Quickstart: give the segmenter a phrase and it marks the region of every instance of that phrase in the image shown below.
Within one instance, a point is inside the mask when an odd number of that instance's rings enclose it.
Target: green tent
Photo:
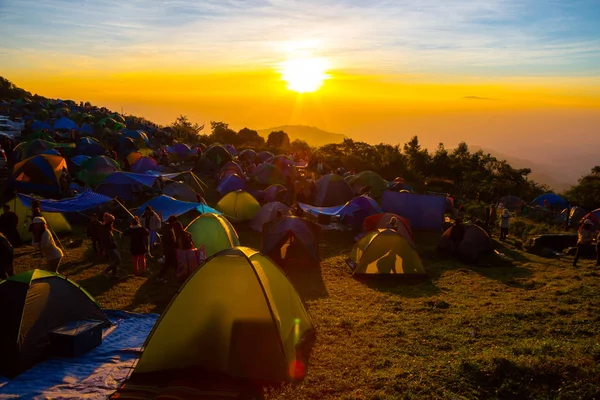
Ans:
[[[49,342],[49,332],[68,323],[85,320],[92,320],[101,322],[110,326],[110,322],[92,296],[75,283],[60,275],[47,271],[35,269],[15,275],[4,281],[0,282],[0,318],[2,325],[0,332],[0,373],[13,377],[30,367],[45,357]]]
[[[210,259],[191,275],[156,323],[143,348],[143,352],[132,374],[132,378],[147,373],[177,370],[185,368],[200,368],[209,372],[218,372],[240,378],[276,382],[300,380],[304,377],[307,356],[303,345],[314,332],[313,324],[298,294],[283,272],[267,257],[250,248],[240,247],[222,251]]]
[[[120,171],[119,164],[114,160],[106,156],[94,156],[85,161],[81,165],[81,170],[78,175],[78,178],[90,185],[95,185],[100,183],[108,176],[116,172]]]
[[[185,229],[191,234],[195,245],[199,248],[203,245],[207,258],[222,250],[240,245],[238,234],[228,220],[222,216],[214,213],[204,213],[191,222]]]
[[[371,187],[370,195],[374,198],[380,198],[384,191],[388,189],[388,182],[376,173],[371,171],[363,171],[349,178],[348,182],[351,187],[355,193],[358,193],[362,187]]]
[[[29,230],[29,226],[31,223],[31,210],[25,206],[18,196],[16,198],[6,203],[17,215],[19,220],[18,230],[22,240],[27,241],[32,240],[32,234]],[[59,234],[69,233],[72,232],[72,227],[62,213],[57,213],[45,212],[42,210],[43,214],[48,226],[52,232]]]
[[[228,193],[216,204],[216,209],[221,212],[229,218],[236,222],[250,221],[255,217],[260,210],[260,205],[256,199],[252,195],[247,192],[238,190],[238,191]]]
[[[403,276],[407,277],[414,276],[426,276],[426,272],[423,266],[419,255],[409,242],[400,234],[394,230],[384,229],[380,229],[371,232],[358,241],[354,247],[351,254],[350,259],[354,266],[354,275],[372,275]]]

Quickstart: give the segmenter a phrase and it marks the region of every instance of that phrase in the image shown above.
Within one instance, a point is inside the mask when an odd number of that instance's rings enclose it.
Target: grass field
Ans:
[[[571,259],[542,259],[496,242],[496,248],[502,255],[490,257],[475,267],[444,259],[435,252],[438,235],[418,234],[416,239],[430,278],[427,282],[412,284],[389,282],[361,282],[352,278],[344,261],[354,244],[351,233],[325,233],[321,246],[321,270],[294,271],[292,279],[303,299],[316,327],[317,337],[312,353],[307,377],[302,383],[268,388],[264,396],[269,399],[473,399],[492,398],[515,399],[600,399],[600,271],[594,271],[592,261],[584,260],[578,270],[571,267]],[[132,276],[126,242],[122,246],[124,258],[121,281],[109,281],[100,274],[106,262],[94,258],[87,240],[82,247],[70,250],[60,271],[82,285],[105,307],[141,312],[162,312],[177,289],[177,283],[161,285],[151,279]],[[21,271],[42,265],[31,247],[17,250],[16,270]],[[258,248],[260,237],[246,228],[239,227],[242,245]],[[156,271],[155,260],[149,264]]]

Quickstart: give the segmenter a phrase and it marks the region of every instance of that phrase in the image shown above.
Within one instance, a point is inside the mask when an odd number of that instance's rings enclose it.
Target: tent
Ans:
[[[162,191],[163,194],[174,198],[180,200],[190,202],[198,202],[197,192],[193,190],[190,186],[183,182],[175,181],[168,181]]]
[[[233,161],[229,161],[224,165],[223,166],[220,171],[220,177],[221,179],[229,175],[234,174],[235,174],[241,177],[245,177],[245,174],[243,170],[240,165]]]
[[[258,184],[263,185],[285,184],[286,180],[284,175],[280,168],[273,164],[268,163],[264,163],[257,166],[254,171],[253,176],[255,180]]]
[[[290,214],[289,207],[282,203],[278,202],[271,202],[262,206],[260,210],[256,215],[250,224],[250,226],[254,231],[261,232],[263,231],[263,225],[276,219],[279,212],[284,216]]]
[[[226,144],[222,146],[234,157],[237,155],[237,151],[233,145],[229,144]]]
[[[155,183],[159,176],[121,172],[115,172],[104,179],[96,188],[96,192],[112,198],[118,197],[118,198],[126,200],[133,200],[136,196],[136,194],[143,192],[145,188],[151,188]]]
[[[5,203],[10,206],[12,211],[13,211],[17,214],[19,221],[18,231],[23,241],[28,241],[32,239],[32,234],[29,230],[29,226],[31,222],[31,214],[30,203],[31,197],[19,194],[16,198]],[[49,227],[52,231],[58,234],[68,233],[72,232],[71,226],[67,220],[61,212],[57,212],[50,208],[46,208],[43,203],[41,208],[43,215],[46,220]]]
[[[283,262],[287,259],[294,259],[319,261],[319,239],[321,230],[320,226],[305,219],[293,216],[285,216],[263,225],[262,247],[261,252],[266,255],[279,262]]]
[[[569,221],[569,226],[572,228],[578,228],[581,221],[588,213],[581,207],[576,206],[569,208],[565,208],[556,219],[556,223],[560,225],[564,225],[567,221],[567,217]]]
[[[142,205],[136,210],[135,214],[141,216],[147,207],[149,206],[161,216],[163,221],[167,221],[170,216],[179,216],[192,211],[196,211],[201,214],[206,213],[211,213],[220,214],[219,212],[204,204],[193,202],[188,202],[177,200],[171,197],[163,195],[161,195],[154,198]]]
[[[91,158],[90,156],[81,155],[77,155],[69,159],[70,162],[77,166],[81,166],[83,163]]]
[[[54,128],[49,124],[46,122],[37,120],[32,122],[29,126],[29,127],[33,132],[37,132],[42,131],[46,129],[50,131]]]
[[[317,180],[316,187],[315,206],[320,207],[328,207],[341,205],[352,199],[355,196],[352,190],[346,181],[340,175],[334,174],[328,174]]]
[[[375,198],[380,198],[384,191],[388,189],[388,182],[376,173],[371,171],[363,171],[351,177],[348,181],[349,184],[355,193],[359,193],[362,187],[371,187],[370,195]]]
[[[206,149],[204,153],[202,154],[202,158],[208,160],[219,168],[226,163],[233,160],[232,155],[223,147],[219,145],[213,145]]]
[[[41,210],[44,212],[58,213],[79,212],[100,206],[112,201],[113,199],[94,192],[90,190],[88,190],[76,196],[59,200],[43,199],[37,199],[40,203]],[[35,197],[19,194],[18,196],[26,208],[29,208]]]
[[[121,132],[124,137],[130,138],[139,145],[143,145],[150,146],[150,141],[146,133],[140,130],[128,130]]]
[[[462,224],[463,230],[462,240],[458,242],[458,248],[452,239],[452,231],[457,228],[454,226],[450,228],[445,232],[440,240],[438,248],[444,251],[451,252],[455,252],[461,257],[469,261],[475,261],[482,255],[492,253],[494,250],[492,241],[488,234],[480,227],[476,225],[472,225]]]
[[[104,155],[106,151],[104,147],[97,139],[88,137],[83,137],[78,141],[76,145],[76,149],[77,153],[81,155],[92,156],[100,156]]]
[[[498,201],[498,205],[502,205],[503,208],[507,208],[508,209],[512,212],[516,211],[521,205],[525,204],[525,202],[519,198],[515,196],[514,196],[509,195],[501,197]]]
[[[355,228],[356,229],[360,229],[363,225],[365,218],[369,217],[369,216],[382,213],[383,211],[377,202],[365,195],[361,196],[358,196],[351,200],[340,210],[339,215],[342,222]]]
[[[229,221],[221,215],[213,213],[204,213],[190,223],[185,230],[189,232],[192,236],[194,243],[197,247],[204,246],[206,256],[209,257],[220,251],[240,245],[239,238],[237,233]]]
[[[363,225],[363,231],[368,232],[380,229],[386,229],[391,219],[396,217],[397,223],[397,227],[396,231],[402,236],[415,248],[415,243],[409,220],[393,213],[380,213],[365,218]]]
[[[382,209],[386,212],[394,213],[409,219],[412,229],[435,231],[441,231],[444,220],[444,214],[446,206],[446,197],[442,196],[419,195],[410,193],[386,191],[383,195],[382,200]]]
[[[78,178],[89,185],[95,185],[100,183],[108,176],[120,170],[119,165],[115,160],[106,156],[95,156],[86,161],[81,164],[81,170],[78,175]]]
[[[136,173],[142,174],[148,171],[153,170],[159,170],[159,165],[154,158],[147,156],[143,156],[138,159],[131,166],[131,172]]]
[[[0,373],[12,377],[17,375],[45,357],[49,342],[49,332],[70,322],[85,320],[100,321],[109,326],[110,322],[94,299],[81,287],[64,277],[51,272],[35,269],[15,275],[0,283],[0,318],[2,325],[0,332]]]
[[[196,367],[211,372],[220,372],[235,377],[255,380],[280,382],[303,379],[303,366],[306,362],[301,347],[314,331],[312,322],[293,286],[280,269],[265,256],[249,248],[239,247],[222,251],[210,259],[192,274],[163,313],[145,343],[142,354],[132,374],[132,378],[139,374]]]
[[[350,260],[354,267],[353,275],[382,275],[386,276],[393,275],[408,277],[415,276],[425,276],[426,272],[419,256],[415,250],[407,240],[395,230],[382,229],[371,232],[358,241],[351,252]]]
[[[274,157],[274,154],[268,151],[262,151],[257,154],[257,158],[262,162],[264,162],[273,157]]]
[[[94,130],[93,126],[85,123],[79,129],[80,134],[87,135],[94,135]]]
[[[183,143],[175,143],[175,144],[167,148],[167,152],[175,157],[179,160],[185,161],[186,160],[193,155],[194,155],[198,152],[196,150],[192,150],[187,144]]]
[[[236,174],[232,174],[224,177],[220,181],[217,187],[217,191],[222,195],[225,195],[231,192],[242,190],[246,190],[246,180]]]
[[[243,162],[250,163],[254,163],[257,157],[257,153],[254,150],[250,149],[246,149],[239,153],[237,159]]]
[[[17,191],[24,193],[33,193],[41,195],[56,195],[60,193],[59,178],[63,169],[67,168],[66,160],[62,157],[53,155],[36,155],[20,162],[15,165],[13,171],[13,178]]]
[[[73,129],[77,129],[78,128],[76,123],[70,119],[69,119],[65,117],[60,117],[54,124],[54,129],[57,130],[67,130],[69,131]]]
[[[283,192],[287,190],[283,185],[279,184],[275,184],[268,187],[264,190],[264,197],[263,199],[265,203],[273,202],[276,201],[278,196],[280,192]]]
[[[12,157],[16,162],[21,161],[27,158],[31,157],[35,155],[44,154],[46,151],[54,149],[56,143],[40,139],[36,139],[28,141],[19,143],[13,150]]]
[[[568,206],[567,201],[560,196],[556,194],[552,193],[547,193],[537,197],[531,203],[532,206],[540,206],[544,207],[547,200],[549,204],[550,208],[559,208],[562,210]]]
[[[226,195],[217,203],[216,208],[229,218],[236,222],[251,221],[260,210],[260,205],[256,199],[250,194],[244,191],[234,191],[236,192],[231,192]]]
[[[595,223],[597,229],[600,228],[600,209],[597,209],[587,214],[578,221],[578,228],[582,222],[586,219],[589,219]]]
[[[289,177],[293,178],[297,175],[296,164],[289,156],[284,155],[281,155],[270,158],[265,162],[276,165],[283,173],[286,178]]]
[[[129,165],[134,165],[139,159],[143,157],[143,155],[139,152],[130,152],[132,153],[128,154],[126,158]]]

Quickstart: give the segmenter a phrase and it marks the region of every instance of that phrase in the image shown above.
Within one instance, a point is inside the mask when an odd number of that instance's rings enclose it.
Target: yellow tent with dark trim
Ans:
[[[216,204],[216,209],[235,222],[240,222],[253,220],[254,218],[260,210],[260,205],[256,199],[250,194],[244,191],[239,190],[237,191],[228,193]]]
[[[18,226],[17,228],[22,240],[27,241],[32,239],[32,235],[29,231],[29,226],[31,223],[31,209],[25,206],[18,196],[16,198],[6,203],[17,215],[19,220]],[[61,233],[70,233],[72,230],[71,226],[62,213],[48,212],[44,212],[42,209],[43,216],[45,219],[50,230],[58,234]]]
[[[197,247],[203,246],[207,257],[209,257],[220,251],[240,245],[238,234],[228,220],[222,216],[214,213],[204,213],[196,218],[184,229],[192,235],[192,240]]]
[[[133,372],[132,378],[139,374],[188,368],[199,368],[208,372],[219,372],[235,377],[276,382],[291,381],[303,378],[307,356],[303,350],[314,329],[312,322],[298,294],[283,272],[268,258],[255,250],[243,247],[221,251],[192,273],[155,325],[144,346],[142,354]]]
[[[380,229],[371,232],[357,242],[352,251],[350,260],[354,265],[354,275],[388,275],[411,276],[425,276],[426,272],[423,266],[420,258],[417,252],[405,238],[396,231],[387,229]]]

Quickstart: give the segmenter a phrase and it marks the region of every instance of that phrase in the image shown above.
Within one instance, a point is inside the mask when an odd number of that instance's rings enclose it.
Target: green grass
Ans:
[[[571,259],[544,259],[522,252],[510,244],[495,246],[502,256],[490,256],[475,267],[442,258],[435,251],[438,235],[418,233],[416,241],[431,279],[425,282],[411,284],[394,282],[362,282],[352,278],[344,261],[353,246],[352,235],[347,233],[326,233],[321,244],[322,262],[320,271],[295,271],[291,279],[298,289],[315,324],[317,336],[304,382],[267,388],[266,399],[494,399],[600,399],[600,274],[593,269],[591,260],[582,260],[579,270],[570,267]],[[141,312],[162,312],[178,288],[177,284],[160,285],[147,278],[128,276],[117,282],[109,281],[99,275],[106,264],[103,260],[95,260],[86,241],[83,247],[70,250],[61,271],[88,289],[104,307]],[[41,264],[29,247],[17,251],[16,270],[24,270]],[[260,237],[242,226],[239,231],[243,245],[259,247]],[[123,276],[131,271],[129,260],[124,255]],[[122,254],[128,254],[125,243]],[[156,270],[155,260],[149,265]]]

